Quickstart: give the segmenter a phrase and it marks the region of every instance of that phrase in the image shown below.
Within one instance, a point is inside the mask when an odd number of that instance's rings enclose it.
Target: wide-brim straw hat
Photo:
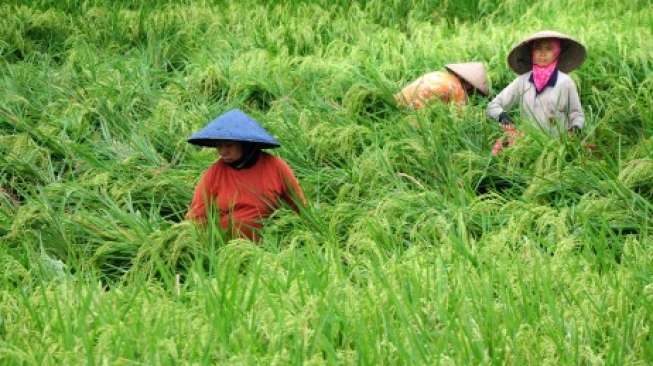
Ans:
[[[565,34],[555,31],[545,30],[534,34],[519,42],[511,51],[508,56],[508,63],[511,69],[518,74],[524,74],[532,69],[532,42],[539,39],[556,38],[560,40],[561,44],[561,51],[558,60],[557,68],[566,73],[567,73],[579,67],[584,61],[586,57],[586,48],[580,42]]]
[[[486,96],[489,94],[487,74],[484,64],[480,62],[469,62],[467,63],[458,63],[445,65],[445,68],[470,84],[481,93]]]
[[[216,147],[221,141],[234,141],[255,143],[261,148],[275,148],[280,146],[279,142],[257,122],[239,109],[233,109],[216,118],[201,130],[193,134],[188,140],[189,143],[206,147]]]

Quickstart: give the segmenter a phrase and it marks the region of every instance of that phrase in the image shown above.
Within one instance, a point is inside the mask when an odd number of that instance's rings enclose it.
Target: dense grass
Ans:
[[[641,365],[653,363],[653,255],[651,233],[653,201],[653,6],[650,1],[422,1],[170,2],[40,1],[0,4],[0,265],[0,359],[3,364],[300,364],[582,364]],[[475,98],[463,112],[438,104],[418,112],[397,109],[391,95],[407,82],[446,63],[470,60],[487,62],[495,94],[515,77],[504,62],[511,45],[524,36],[548,27],[574,35],[588,46],[589,58],[572,76],[578,84],[588,123],[580,138],[558,141],[533,131],[497,159],[489,155],[500,128],[483,115],[487,99]],[[276,152],[293,166],[312,204],[299,216],[284,208],[269,220],[260,243],[227,239],[214,227],[201,231],[182,220],[198,176],[215,158],[215,152],[191,147],[184,140],[209,120],[232,107],[243,108],[278,136],[284,146]],[[596,153],[583,149],[581,143],[598,144]]]

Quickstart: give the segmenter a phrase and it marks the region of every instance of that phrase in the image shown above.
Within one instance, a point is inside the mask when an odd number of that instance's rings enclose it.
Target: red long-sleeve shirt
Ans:
[[[307,204],[304,195],[298,182],[289,166],[280,158],[261,152],[255,164],[249,168],[238,170],[219,160],[206,170],[197,186],[188,212],[186,217],[197,221],[205,222],[207,218],[207,203],[212,202],[219,208],[221,226],[226,229],[231,225],[233,234],[247,237],[253,240],[257,239],[254,229],[261,228],[261,220],[272,214],[280,205],[279,199],[286,201],[293,209],[298,210],[297,201],[303,205]]]

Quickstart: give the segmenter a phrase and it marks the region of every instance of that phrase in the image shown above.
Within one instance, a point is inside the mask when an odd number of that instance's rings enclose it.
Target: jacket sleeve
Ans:
[[[507,116],[507,112],[519,99],[520,95],[519,84],[520,79],[516,78],[493,99],[488,105],[486,111],[487,116],[503,123],[503,121]]]
[[[295,211],[299,211],[299,204],[304,207],[308,205],[303,192],[298,181],[290,167],[283,160],[279,159],[279,172],[284,184],[284,189],[282,193],[281,198],[291,206]]]
[[[583,112],[582,107],[578,93],[575,83],[571,80],[568,87],[568,114],[569,124],[568,128],[575,128],[582,129],[584,125],[585,117]]]

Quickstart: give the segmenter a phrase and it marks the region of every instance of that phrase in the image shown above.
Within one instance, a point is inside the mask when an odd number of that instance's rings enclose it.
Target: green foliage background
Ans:
[[[590,364],[641,365],[653,363],[653,256],[651,235],[653,194],[653,3],[647,1],[554,0],[384,1],[196,1],[5,1],[0,7],[0,315],[0,360],[4,364],[341,364]],[[572,75],[578,85],[588,121],[581,137],[556,141],[533,130],[498,159],[490,156],[491,144],[501,131],[483,115],[487,99],[475,97],[462,113],[437,103],[420,112],[397,109],[391,95],[413,78],[451,62],[482,60],[488,65],[494,95],[514,78],[504,61],[511,46],[526,35],[547,27],[569,33],[588,45],[588,60]],[[190,147],[184,139],[212,118],[233,107],[243,108],[278,136],[284,146],[276,152],[292,165],[312,205],[298,216],[284,208],[268,221],[261,243],[227,239],[214,227],[199,231],[183,219],[196,180],[215,158],[215,152]],[[595,153],[581,147],[585,142],[599,145]]]

